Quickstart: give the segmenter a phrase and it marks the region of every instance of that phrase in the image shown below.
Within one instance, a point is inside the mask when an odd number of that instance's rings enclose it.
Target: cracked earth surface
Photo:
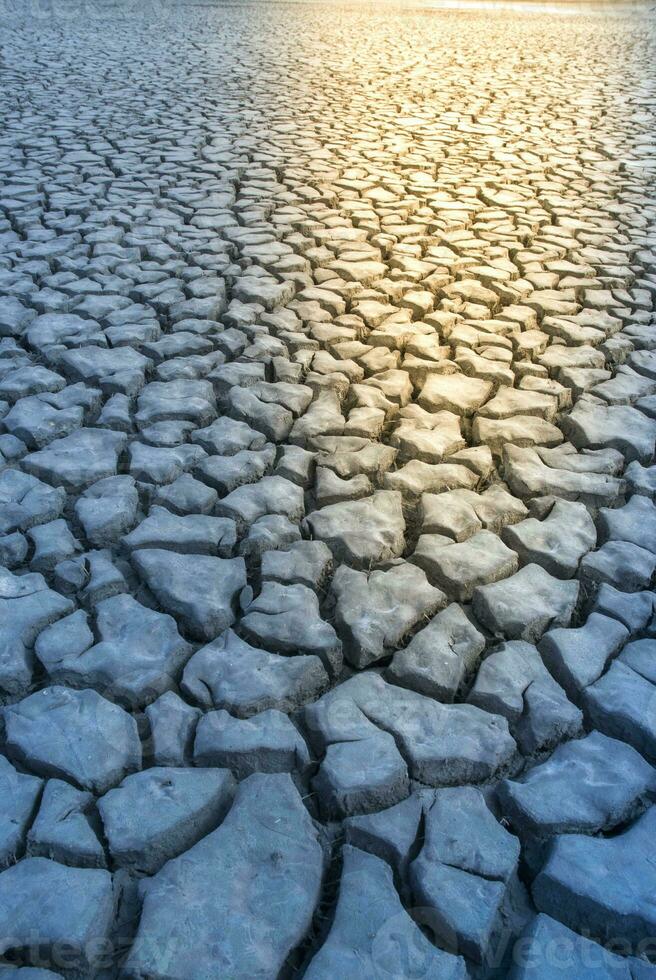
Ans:
[[[0,762],[0,953],[4,977],[119,977],[160,980],[256,978],[646,978],[654,976],[656,784],[656,622],[652,586],[656,567],[656,190],[654,30],[647,14],[379,9],[321,5],[181,6],[171,2],[140,7],[60,5],[56,17],[8,11],[1,41],[0,232],[0,686],[3,722]]]

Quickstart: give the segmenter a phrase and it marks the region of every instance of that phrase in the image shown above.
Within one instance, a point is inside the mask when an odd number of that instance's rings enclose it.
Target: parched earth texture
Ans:
[[[159,980],[466,978],[643,980],[656,975],[656,619],[652,587],[656,568],[656,46],[649,8],[430,9],[328,4],[158,3],[6,5],[1,38],[0,255],[0,954],[3,977]]]

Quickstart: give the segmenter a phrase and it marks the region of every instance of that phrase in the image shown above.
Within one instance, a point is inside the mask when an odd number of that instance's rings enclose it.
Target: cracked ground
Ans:
[[[656,975],[656,807],[656,507],[656,44],[649,10],[438,10],[310,4],[62,3],[5,9],[1,36],[0,239],[0,977],[171,980],[492,980],[645,980]]]

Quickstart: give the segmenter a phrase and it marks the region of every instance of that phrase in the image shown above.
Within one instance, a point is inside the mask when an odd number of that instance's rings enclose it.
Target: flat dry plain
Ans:
[[[652,587],[656,565],[656,31],[648,7],[431,9],[336,4],[80,3],[61,1],[4,6],[0,66],[0,683],[3,722],[0,779],[0,977],[159,980],[649,980],[656,955],[656,624]]]

